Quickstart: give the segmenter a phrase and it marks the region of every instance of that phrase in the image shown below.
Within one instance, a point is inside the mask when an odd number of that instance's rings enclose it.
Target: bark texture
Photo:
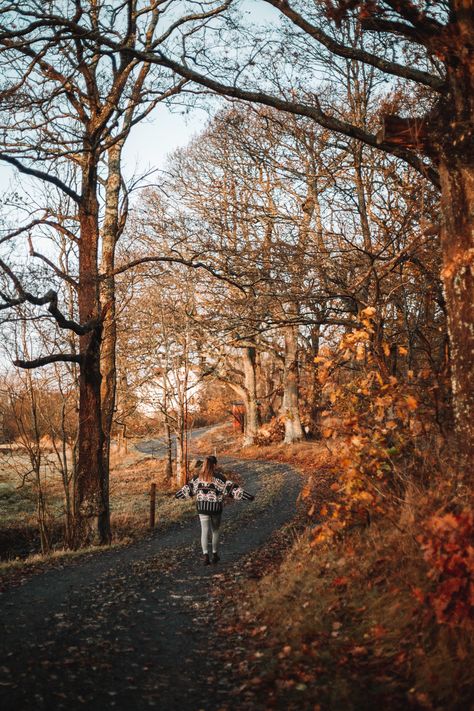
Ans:
[[[243,365],[244,375],[245,397],[244,401],[246,411],[245,415],[244,434],[244,446],[249,446],[254,444],[257,435],[259,423],[258,403],[257,394],[256,359],[256,348],[252,346],[247,346],[243,351]]]
[[[82,198],[79,208],[80,236],[79,249],[79,279],[78,300],[80,323],[95,322],[95,328],[80,337],[80,353],[78,447],[77,467],[75,481],[75,520],[74,541],[76,546],[108,542],[110,538],[110,523],[104,459],[104,440],[101,410],[101,384],[100,357],[102,328],[101,323],[98,274],[97,267],[99,229],[98,221],[97,173],[93,151],[89,151],[87,162],[83,170],[83,183]]]
[[[296,327],[292,326],[285,329],[285,358],[284,362],[282,414],[284,418],[285,428],[285,434],[284,443],[291,443],[302,440],[304,436],[299,413],[298,376],[298,355],[297,332]]]
[[[106,198],[104,222],[102,230],[102,244],[101,265],[102,279],[100,291],[101,309],[103,315],[101,353],[101,406],[103,437],[104,483],[104,494],[107,501],[109,500],[109,468],[111,435],[116,399],[116,387],[117,383],[116,358],[117,333],[116,320],[115,278],[113,274],[115,266],[115,256],[119,225],[119,206],[121,179],[121,153],[123,143],[116,143],[108,151],[108,174],[106,186]]]

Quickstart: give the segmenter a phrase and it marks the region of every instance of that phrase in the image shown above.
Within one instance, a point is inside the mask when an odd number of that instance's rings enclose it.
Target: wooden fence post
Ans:
[[[150,491],[150,529],[154,529],[155,525],[156,490],[156,483],[152,483]]]

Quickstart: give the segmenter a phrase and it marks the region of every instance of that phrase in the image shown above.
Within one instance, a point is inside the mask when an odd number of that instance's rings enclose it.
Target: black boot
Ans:
[[[206,565],[210,565],[210,561],[209,554],[207,553],[203,555],[203,564]]]
[[[217,564],[220,559],[220,558],[216,552],[213,552],[212,558],[212,562],[213,564]]]

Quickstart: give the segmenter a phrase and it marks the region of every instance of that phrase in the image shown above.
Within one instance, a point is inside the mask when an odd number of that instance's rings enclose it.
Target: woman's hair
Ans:
[[[204,481],[209,482],[213,479],[217,464],[217,458],[214,456],[207,456],[204,461],[201,468],[200,478]]]

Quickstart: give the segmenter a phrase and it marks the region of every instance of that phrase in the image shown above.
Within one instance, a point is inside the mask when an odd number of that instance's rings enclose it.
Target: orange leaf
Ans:
[[[341,587],[347,585],[349,581],[349,578],[345,576],[339,576],[341,577],[337,577],[334,579],[332,584],[337,587]]]
[[[368,652],[367,648],[362,646],[354,646],[350,651],[351,655],[357,656],[366,655]]]
[[[363,344],[358,344],[356,348],[356,361],[360,361],[364,360],[365,356],[365,348]]]
[[[410,395],[405,398],[407,405],[410,410],[416,410],[418,406],[418,402],[417,401],[413,396]]]
[[[381,638],[386,635],[387,631],[382,625],[376,625],[372,630],[374,635],[377,639]]]

